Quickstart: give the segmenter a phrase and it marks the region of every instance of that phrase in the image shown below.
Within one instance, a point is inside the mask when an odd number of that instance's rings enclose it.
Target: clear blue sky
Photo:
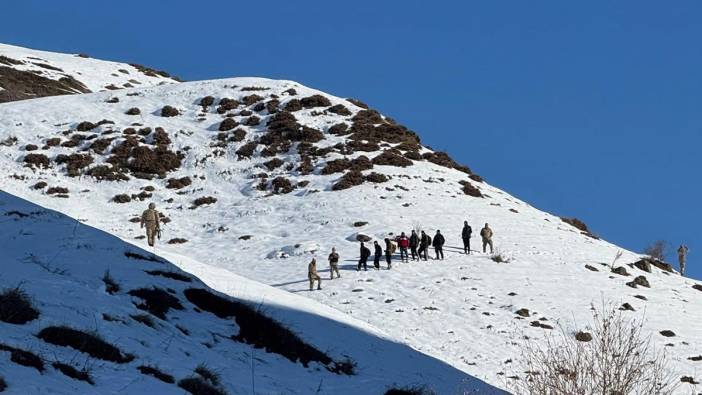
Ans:
[[[698,225],[702,220],[699,201],[702,135],[702,3],[693,1],[660,2],[642,1],[591,2],[459,1],[342,1],[167,1],[43,1],[24,0],[2,4],[1,42],[55,51],[88,53],[93,57],[136,62],[167,70],[188,80],[241,76],[260,76],[289,79],[338,95],[357,97],[419,132],[425,144],[444,150],[498,186],[548,212],[581,218],[598,234],[629,249],[640,250],[652,240],[686,241],[691,249],[689,271],[697,278],[702,277],[702,245]]]

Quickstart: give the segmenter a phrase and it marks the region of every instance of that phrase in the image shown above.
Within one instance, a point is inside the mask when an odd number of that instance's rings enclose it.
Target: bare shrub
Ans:
[[[480,190],[469,182],[465,180],[458,181],[460,182],[458,183],[462,185],[462,190],[464,194],[474,197],[483,197],[483,196]]]
[[[369,106],[363,102],[357,99],[351,98],[347,98],[346,100],[351,103],[357,106],[368,110]]]
[[[134,359],[133,355],[123,353],[116,347],[108,343],[95,333],[90,333],[64,326],[52,326],[42,329],[37,335],[37,337],[48,343],[60,346],[69,347],[89,355],[94,358],[119,363],[128,363]]]
[[[359,171],[351,170],[346,173],[332,186],[332,190],[336,191],[350,188],[354,186],[361,185],[364,181],[363,174]]]
[[[143,374],[148,375],[154,377],[163,382],[171,384],[175,383],[175,379],[172,375],[165,373],[161,370],[159,368],[147,365],[142,365],[136,368]]]
[[[110,294],[114,294],[120,291],[120,287],[118,283],[116,281],[111,275],[109,270],[106,270],[103,276],[102,280],[105,285],[106,291]]]
[[[347,116],[352,115],[351,111],[343,105],[342,104],[338,104],[333,106],[332,106],[327,110],[330,112],[334,113],[338,115]]]
[[[167,312],[171,309],[180,310],[184,309],[179,300],[162,289],[160,288],[154,287],[152,288],[140,288],[129,291],[128,294],[134,297],[142,300],[142,303],[136,304],[137,308],[147,311],[160,319],[165,319]]]
[[[127,203],[131,202],[132,199],[131,198],[128,194],[117,194],[119,195],[115,195],[111,200],[112,202],[117,203]]]
[[[668,254],[668,243],[663,240],[656,240],[646,247],[643,252],[644,254],[660,261],[665,261],[665,259]]]
[[[188,186],[191,185],[192,181],[189,177],[185,176],[187,177],[175,178],[171,178],[167,180],[167,183],[166,188],[171,189],[180,189]]]
[[[264,99],[261,96],[254,94],[251,95],[245,96],[241,98],[241,101],[247,106],[253,105],[254,104]]]
[[[50,164],[49,158],[45,155],[41,154],[37,154],[31,153],[33,154],[27,154],[23,159],[25,166],[29,167],[40,168],[49,168]]]
[[[294,188],[292,183],[287,178],[281,177],[275,177],[271,182],[271,186],[273,194],[286,194],[292,192]]]
[[[200,106],[205,107],[212,106],[210,105],[214,104],[214,97],[210,96],[205,96],[199,101]]]
[[[586,224],[581,220],[577,218],[573,217],[574,218],[561,217],[562,221],[569,224],[577,229],[582,232],[580,233],[592,238],[597,239],[599,238],[591,232]]]
[[[318,94],[303,98],[300,101],[302,107],[306,108],[323,107],[327,107],[332,105],[329,99],[321,95]]]
[[[172,117],[180,115],[180,112],[175,108],[171,106],[167,105],[161,109],[161,116],[166,117]]]
[[[198,376],[194,376],[192,377],[185,378],[178,381],[178,386],[188,392],[192,394],[198,395],[202,394],[215,395],[226,395],[227,393],[222,389],[213,385],[203,378]]]
[[[206,197],[202,197],[196,198],[193,202],[193,206],[190,208],[195,208],[200,206],[205,205],[213,204],[217,202],[217,198],[210,196],[204,196]]]
[[[383,395],[434,395],[437,393],[425,386],[418,385],[409,386],[400,388],[391,388],[386,391]]]
[[[33,353],[32,352],[17,348],[0,343],[0,351],[10,352],[10,360],[16,364],[28,367],[34,367],[37,371],[42,372],[44,371],[44,364],[42,358]]]
[[[405,167],[413,165],[412,161],[394,153],[390,151],[383,151],[382,153],[373,158],[372,163],[375,165],[381,165],[401,167]]]
[[[72,366],[68,364],[56,361],[51,365],[58,370],[63,374],[73,379],[86,382],[94,386],[94,382],[91,376],[89,371],[85,369],[79,370]]]
[[[40,314],[38,310],[34,306],[34,304],[30,296],[23,290],[19,287],[4,289],[0,295],[0,321],[13,324],[24,324],[38,318]]]
[[[235,128],[240,125],[239,124],[235,119],[231,118],[225,118],[220,124],[218,128],[219,131],[227,131]]]
[[[529,376],[525,379],[512,382],[515,392],[521,394],[552,394],[556,395],[585,394],[606,394],[610,395],[639,394],[672,394],[677,387],[665,354],[653,348],[650,336],[643,334],[643,322],[635,319],[628,319],[613,305],[604,303],[600,309],[593,307],[591,328],[588,329],[593,341],[583,342],[563,328],[549,335],[541,342],[527,341],[523,346],[524,369]]]
[[[253,155],[258,143],[252,141],[245,144],[239,148],[236,152],[237,155],[239,160],[241,160],[245,158],[249,158]]]
[[[217,111],[219,114],[223,114],[233,109],[237,108],[240,104],[237,100],[232,99],[228,98],[222,98],[219,103],[219,108],[218,106]]]

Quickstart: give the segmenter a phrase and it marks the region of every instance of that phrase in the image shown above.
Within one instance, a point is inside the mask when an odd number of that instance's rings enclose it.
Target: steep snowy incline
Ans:
[[[676,374],[698,379],[702,346],[702,284],[681,277],[667,266],[634,265],[641,257],[593,236],[583,225],[541,211],[484,182],[476,173],[421,144],[415,133],[357,101],[338,98],[291,82],[252,78],[237,78],[5,104],[0,105],[0,186],[7,191],[55,209],[140,245],[145,245],[137,218],[149,202],[155,202],[167,219],[156,252],[195,260],[206,266],[194,273],[202,277],[209,269],[234,273],[317,301],[382,330],[390,336],[503,389],[516,377],[524,378],[519,348],[524,335],[537,340],[562,323],[568,331],[586,330],[591,306],[605,300],[629,307],[627,316],[644,317],[655,344],[668,350]],[[413,229],[425,228],[432,237],[438,228],[447,238],[445,261],[394,263],[392,270],[355,272],[359,236],[379,241]],[[460,231],[465,219],[473,226],[473,250],[479,250],[479,229],[488,222],[494,231],[496,249],[509,263],[495,263],[489,254],[462,255]],[[316,256],[323,273],[323,291],[308,292],[307,263]],[[328,281],[326,255],[335,246],[342,256],[342,279]],[[642,275],[651,288],[632,282]],[[626,269],[626,276],[611,272],[612,266]],[[213,288],[229,293],[222,283],[213,283]],[[659,334],[672,329],[674,338]]]
[[[152,69],[145,66],[93,59],[83,54],[74,55],[36,50],[4,44],[0,44],[0,102],[14,101],[47,96],[104,91],[109,90],[177,83],[177,79],[165,72]]]
[[[372,393],[382,393],[388,389],[428,383],[442,393],[499,393],[493,389],[448,365],[394,342],[382,333],[341,313],[311,301],[175,255],[181,267],[205,274],[204,280],[234,295],[234,299],[224,299],[195,277],[160,257],[129,245],[120,239],[0,191],[0,242],[3,252],[3,272],[0,278],[0,381],[7,386],[6,393],[101,394],[141,393],[179,394],[195,380],[201,380],[230,394],[256,393],[261,394],[353,394],[360,386]],[[8,292],[15,289],[31,300],[33,307],[12,303],[13,315],[8,314]],[[284,324],[280,332],[266,316]],[[208,380],[207,371],[215,373],[215,380]],[[393,364],[382,363],[388,357]],[[276,345],[285,344],[283,352]],[[92,344],[102,340],[108,344]]]

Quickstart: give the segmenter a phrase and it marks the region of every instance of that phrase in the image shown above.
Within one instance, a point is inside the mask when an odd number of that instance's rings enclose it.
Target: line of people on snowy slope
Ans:
[[[392,257],[398,247],[400,251],[400,259],[404,262],[409,262],[409,252],[412,256],[412,260],[428,259],[428,247],[434,247],[436,259],[444,259],[443,247],[445,243],[445,238],[438,229],[433,239],[422,230],[419,235],[413,230],[408,238],[404,232],[394,239],[384,238],[384,249],[376,240],[373,244],[374,267],[379,270],[381,260],[384,254],[388,269],[392,268]],[[154,203],[149,203],[148,209],[143,212],[140,219],[141,228],[146,228],[146,237],[149,246],[153,247],[157,238],[160,239],[161,233],[160,225],[163,220],[161,213],[157,211]],[[493,240],[493,231],[486,222],[480,233],[484,254],[489,246],[491,255],[494,251]],[[316,281],[319,289],[321,289],[321,277],[317,274],[316,261],[314,258],[308,266],[308,276],[310,283],[310,290],[314,289],[314,284]],[[360,258],[358,262],[357,270],[367,270],[367,262],[371,255],[371,250],[361,241],[360,250]],[[472,235],[472,229],[466,220],[461,233],[465,254],[470,254],[470,243]],[[686,263],[686,258],[690,250],[685,244],[681,244],[677,250],[680,272],[684,277]],[[334,247],[328,259],[329,260],[332,281],[335,273],[340,278],[338,263],[340,258]]]
[[[387,238],[383,240],[384,248],[377,240],[373,242],[373,252],[366,246],[364,241],[360,242],[360,257],[357,267],[357,271],[363,270],[368,271],[368,259],[373,256],[373,265],[376,270],[380,270],[381,261],[384,255],[388,270],[392,269],[392,258],[399,247],[401,262],[409,262],[410,253],[413,261],[428,260],[428,251],[430,247],[434,248],[435,260],[444,260],[443,248],[446,241],[442,233],[438,229],[433,238],[423,231],[417,234],[416,230],[412,230],[409,237],[403,232],[393,239]],[[494,233],[487,222],[480,232],[482,240],[483,253],[486,253],[489,245],[491,255],[494,251],[493,238]],[[317,289],[321,291],[321,276],[318,275],[316,258],[313,258],[308,267],[308,277],[312,291],[316,282]],[[470,243],[472,235],[472,229],[466,220],[461,233],[465,254],[471,254]],[[334,247],[328,257],[332,281],[336,272],[337,278],[341,277],[338,269],[339,255]]]

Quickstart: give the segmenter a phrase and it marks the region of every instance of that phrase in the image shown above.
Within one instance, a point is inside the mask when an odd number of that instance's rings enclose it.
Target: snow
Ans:
[[[175,246],[160,242],[153,251],[202,279],[216,290],[235,296],[271,294],[274,302],[289,301],[288,307],[313,303],[309,310],[339,320],[352,319],[387,340],[406,345],[497,387],[508,389],[511,375],[521,376],[519,343],[524,335],[541,340],[549,330],[530,326],[530,321],[542,319],[551,326],[562,325],[571,332],[587,327],[591,305],[607,301],[631,304],[637,310],[626,315],[646,319],[645,327],[656,345],[667,349],[676,375],[700,378],[699,363],[687,359],[702,353],[702,293],[691,286],[700,282],[654,268],[651,274],[626,266],[632,277],[611,274],[608,267],[620,251],[616,266],[636,262],[640,256],[610,243],[588,237],[560,219],[483,182],[473,182],[486,197],[477,199],[463,194],[459,182],[467,179],[466,174],[421,160],[406,168],[375,166],[373,170],[393,177],[382,184],[364,184],[341,192],[329,189],[342,174],[319,175],[325,161],[343,156],[332,153],[315,165],[315,174],[301,175],[282,167],[271,172],[260,167],[268,158],[237,160],[236,148],[265,131],[265,111],[260,126],[246,127],[248,140],[231,145],[218,157],[210,146],[222,117],[211,106],[204,116],[198,102],[204,96],[237,98],[253,93],[265,96],[276,93],[283,105],[292,98],[282,92],[292,87],[298,91],[297,99],[319,93],[357,113],[360,109],[343,99],[292,82],[253,78],[235,78],[57,98],[47,98],[0,105],[0,140],[15,135],[20,143],[11,147],[0,146],[1,189],[57,211],[145,248],[138,225],[127,221],[142,212],[148,201],[116,204],[109,200],[119,193],[137,193],[148,184],[157,187],[151,200],[172,221],[163,227],[164,239],[185,238],[189,242]],[[135,122],[151,127],[162,126],[178,148],[190,147],[182,168],[167,177],[191,176],[193,184],[179,193],[165,188],[165,180],[133,179],[120,183],[97,182],[89,177],[67,177],[61,167],[33,171],[22,166],[23,145],[40,141],[85,120],[96,121],[103,119],[115,121],[92,132],[123,129]],[[439,228],[447,240],[445,261],[394,263],[392,270],[355,272],[359,243],[352,241],[358,232],[380,239],[420,226],[432,236]],[[495,248],[511,262],[497,265],[488,254],[463,255],[459,232],[465,219],[473,226],[473,250],[478,250],[480,226],[488,222],[495,233]],[[253,175],[263,171],[310,183],[286,195],[272,195],[256,190]],[[328,113],[319,115],[311,109],[294,112],[299,123],[322,130],[350,118]],[[28,187],[40,180],[70,188],[70,199],[59,199]],[[322,277],[322,291],[308,291],[307,263],[316,256]],[[329,281],[326,257],[333,246],[340,252],[342,278]],[[634,288],[624,285],[638,275],[646,275],[652,288]],[[172,104],[183,114],[170,118],[159,117],[161,107]],[[193,199],[213,195],[217,203],[190,209]],[[434,386],[448,385],[443,378],[427,374],[419,382]],[[378,352],[373,367],[402,362]],[[327,134],[319,146],[333,146],[346,138]],[[515,310],[528,307],[533,318],[517,319]],[[75,151],[61,147],[46,151],[48,156]],[[140,107],[140,117],[123,114],[129,107]],[[300,159],[296,153],[278,156],[289,163]],[[657,332],[672,329],[678,336],[666,339]],[[258,86],[269,90],[248,93],[240,87]],[[119,96],[118,104],[105,103],[107,97]],[[373,156],[377,153],[356,153],[346,157]],[[368,221],[364,227],[353,227],[356,221]],[[598,273],[586,269],[585,264],[599,268]],[[647,302],[633,296],[645,295]]]
[[[3,287],[19,286],[31,296],[41,313],[40,318],[24,325],[0,323],[3,344],[31,351],[44,359],[46,371],[42,374],[34,369],[11,363],[8,354],[0,351],[0,375],[8,383],[9,393],[69,394],[74,393],[183,393],[178,388],[137,372],[136,367],[144,364],[157,367],[178,379],[191,376],[194,368],[202,363],[220,375],[225,389],[231,394],[246,393],[255,385],[256,393],[297,393],[354,394],[360,380],[367,389],[379,393],[394,385],[403,386],[431,379],[441,393],[459,390],[498,393],[488,386],[449,366],[394,341],[381,331],[312,300],[257,283],[224,270],[210,267],[174,253],[165,254],[182,268],[204,273],[202,280],[254,305],[295,331],[305,340],[339,360],[348,357],[357,363],[358,376],[335,375],[314,364],[306,368],[279,355],[253,349],[248,345],[227,339],[237,332],[231,322],[219,319],[209,313],[196,312],[182,296],[182,289],[207,287],[198,280],[188,283],[145,274],[144,270],[180,271],[170,262],[149,262],[125,258],[126,251],[149,257],[150,253],[131,246],[115,237],[60,214],[30,203],[0,191],[0,211],[3,215],[3,225],[0,229],[4,262],[8,265],[0,277]],[[43,327],[67,324],[77,329],[95,332],[125,352],[137,356],[136,360],[126,364],[117,364],[91,358],[70,348],[51,345],[33,336]],[[126,294],[128,290],[152,286],[172,289],[186,307],[183,311],[170,310],[165,321],[154,318],[156,326],[151,328],[135,321],[129,316],[145,313],[132,304],[135,299]],[[95,382],[95,386],[69,379],[49,366],[54,361],[69,363],[79,369],[87,367]],[[123,290],[114,295],[108,294],[101,279],[107,270]],[[378,364],[378,355],[392,359],[393,364]],[[255,358],[255,383],[252,384],[251,358]],[[103,313],[121,321],[105,321]],[[185,334],[175,326],[186,329],[190,334]]]
[[[72,77],[82,83],[92,92],[105,91],[107,86],[119,88],[138,87],[178,83],[174,79],[158,75],[154,76],[148,76],[130,64],[88,58],[72,54],[67,54],[36,50],[4,44],[0,44],[0,55],[22,62],[22,64],[5,64],[0,62],[1,66],[10,67],[22,71],[32,71],[43,77],[55,80],[68,76]]]

